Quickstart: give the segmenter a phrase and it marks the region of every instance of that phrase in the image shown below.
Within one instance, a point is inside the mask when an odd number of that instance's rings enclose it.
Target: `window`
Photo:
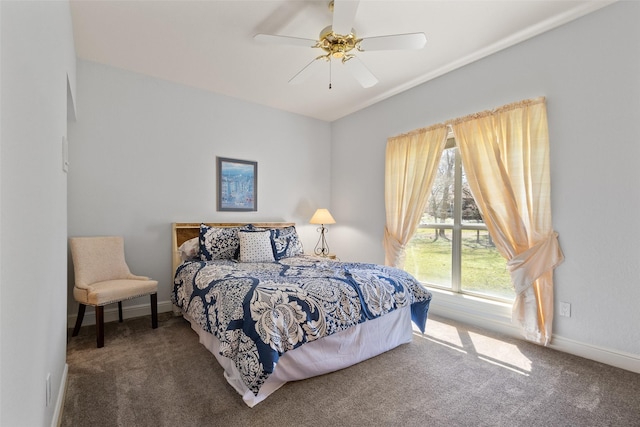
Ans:
[[[404,268],[427,286],[443,288],[456,292],[505,301],[513,301],[515,297],[505,259],[496,249],[469,188],[454,138],[449,138],[441,158],[430,196],[418,229],[406,247]]]
[[[384,233],[385,264],[410,270],[429,285],[447,288],[458,293],[473,294],[512,302],[513,320],[521,326],[524,338],[543,345],[549,345],[552,334],[553,308],[553,270],[565,259],[551,222],[549,159],[549,142],[545,98],[540,97],[514,103],[388,138],[385,165],[385,201],[386,219]],[[477,204],[483,211],[492,210],[489,226],[496,232],[490,240],[482,220],[474,219],[472,206],[466,205],[463,219],[463,190],[466,186],[462,168],[458,164],[456,149],[448,151],[443,157],[443,145],[446,141],[447,130],[456,135],[455,146],[474,178],[467,183],[474,189]],[[442,158],[445,162],[439,178],[447,183],[454,179],[453,197],[450,185],[435,187],[431,213],[425,208]],[[497,268],[491,260],[498,260],[497,248],[508,257],[509,278],[502,259]],[[431,240],[421,233],[413,238],[422,221],[422,228],[431,229]],[[416,247],[410,248],[408,267],[406,249],[407,245]],[[516,293],[507,285],[512,281]],[[438,204],[438,187],[442,192]],[[465,203],[472,201],[466,196]]]

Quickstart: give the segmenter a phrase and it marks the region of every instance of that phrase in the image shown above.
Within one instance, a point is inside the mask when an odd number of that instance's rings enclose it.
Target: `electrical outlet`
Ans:
[[[566,302],[560,302],[560,313],[559,311],[560,316],[567,317],[571,317],[571,304]]]
[[[46,396],[46,406],[49,407],[51,403],[51,375],[52,374],[48,373],[46,379],[46,392],[45,390]]]

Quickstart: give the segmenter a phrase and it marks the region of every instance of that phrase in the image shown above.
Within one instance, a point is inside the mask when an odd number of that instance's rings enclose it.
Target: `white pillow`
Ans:
[[[199,257],[199,237],[195,237],[188,240],[183,243],[178,249],[180,253],[181,259],[183,261],[194,259]]]
[[[238,232],[240,244],[240,251],[239,262],[271,262],[275,261],[271,242],[271,231],[241,231]]]

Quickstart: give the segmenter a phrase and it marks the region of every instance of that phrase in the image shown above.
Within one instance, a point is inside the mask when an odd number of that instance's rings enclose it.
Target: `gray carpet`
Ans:
[[[105,328],[105,348],[96,349],[94,327],[83,327],[79,336],[70,339],[67,354],[69,369],[65,402],[62,417],[63,426],[330,426],[640,426],[640,375],[471,327],[433,316],[428,319],[426,336],[414,335],[413,342],[341,371],[302,381],[287,384],[254,408],[248,408],[232,387],[227,384],[215,359],[198,341],[197,336],[183,319],[165,314],[160,316],[159,329],[151,330],[149,317],[130,319],[121,324],[109,322]]]

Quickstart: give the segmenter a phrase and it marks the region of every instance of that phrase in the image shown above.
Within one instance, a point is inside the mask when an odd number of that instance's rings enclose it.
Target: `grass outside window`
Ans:
[[[487,230],[462,230],[461,249],[461,292],[476,294],[504,300],[513,301],[515,295],[510,280],[509,272],[506,268],[506,261],[499,253],[491,242]],[[405,269],[410,272],[420,281],[428,285],[453,290],[452,285],[452,229],[446,229],[436,237],[437,229],[429,228],[419,228],[406,248]]]

